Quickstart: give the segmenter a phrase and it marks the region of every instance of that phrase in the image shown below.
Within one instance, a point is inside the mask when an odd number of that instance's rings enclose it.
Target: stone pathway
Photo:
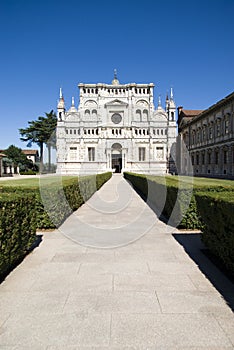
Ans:
[[[116,174],[84,205],[61,226],[60,230],[43,233],[42,242],[6,279],[0,286],[0,350],[34,350],[117,349],[140,350],[189,349],[194,350],[207,349],[211,350],[234,349],[234,315],[225,300],[228,295],[231,302],[234,294],[234,287],[209,261],[200,251],[200,245],[194,245],[194,235],[186,235],[161,223],[152,211],[121,176]],[[212,272],[213,280],[217,282],[214,287],[206,275],[201,272],[206,266]],[[95,238],[95,228],[98,236]],[[119,233],[119,238],[114,235]]]

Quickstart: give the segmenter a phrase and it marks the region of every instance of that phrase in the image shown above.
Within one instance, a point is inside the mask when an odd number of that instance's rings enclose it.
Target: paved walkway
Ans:
[[[234,349],[234,316],[225,299],[233,303],[234,287],[209,261],[200,251],[199,235],[184,234],[168,227],[157,219],[153,212],[131,188],[129,184],[119,175],[115,175],[92,198],[64,223],[60,230],[43,233],[42,242],[6,279],[0,286],[0,350],[21,350],[127,349],[161,350],[166,349],[218,349]],[[139,228],[134,236],[130,228]],[[86,242],[82,230],[90,236]],[[77,224],[79,220],[83,223],[82,229]],[[116,238],[113,232],[120,234],[120,239]],[[94,227],[99,237],[95,238]],[[214,281],[215,286],[210,282],[209,278]],[[109,238],[105,231],[110,232]]]

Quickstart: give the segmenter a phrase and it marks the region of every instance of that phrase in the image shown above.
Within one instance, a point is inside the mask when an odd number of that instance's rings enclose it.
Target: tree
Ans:
[[[34,168],[33,167],[33,162],[27,158],[27,157],[22,151],[22,149],[17,147],[13,145],[10,145],[7,150],[4,151],[4,152],[7,157],[7,158],[4,159],[5,165],[9,166],[14,168],[14,172],[16,172],[15,170],[19,165],[20,170],[25,170]]]
[[[31,147],[32,143],[36,143],[39,147],[40,151],[40,174],[43,169],[43,160],[44,144],[46,144],[48,148],[49,158],[49,163],[51,162],[50,157],[51,159],[51,147],[55,145],[55,139],[53,142],[53,135],[55,134],[55,130],[57,125],[57,119],[56,115],[52,109],[49,113],[45,113],[46,117],[39,116],[37,120],[28,122],[29,126],[25,129],[21,128],[19,131],[22,137],[20,139],[24,141],[28,142],[27,147]]]
[[[48,149],[48,171],[51,172],[51,149],[56,147],[56,134],[55,132],[57,124],[57,117],[55,113],[51,109],[50,113],[45,113],[46,115],[45,122],[48,129],[48,138],[46,142],[45,143]]]

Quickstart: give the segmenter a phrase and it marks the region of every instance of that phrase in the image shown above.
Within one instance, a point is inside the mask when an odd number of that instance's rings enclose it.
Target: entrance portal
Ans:
[[[112,153],[111,151],[112,157],[112,169],[115,170],[116,173],[121,173],[122,167],[122,146],[118,143],[116,143],[112,145]]]

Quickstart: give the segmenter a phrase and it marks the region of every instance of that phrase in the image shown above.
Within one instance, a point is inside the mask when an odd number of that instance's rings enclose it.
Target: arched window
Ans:
[[[89,119],[90,117],[90,110],[86,109],[85,112],[85,118]]]
[[[147,121],[148,119],[148,110],[144,109],[143,112],[143,121]]]
[[[94,109],[92,111],[92,116],[95,117],[96,117],[97,113],[97,111],[98,110]]]
[[[136,110],[136,121],[141,121],[141,110],[137,109],[139,110]]]
[[[174,121],[174,112],[171,112],[171,120]]]

